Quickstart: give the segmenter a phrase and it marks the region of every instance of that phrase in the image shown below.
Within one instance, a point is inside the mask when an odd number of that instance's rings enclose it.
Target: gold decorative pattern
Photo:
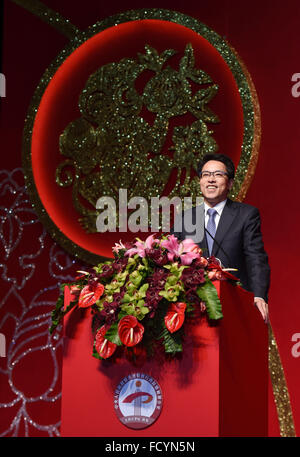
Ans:
[[[119,189],[128,189],[128,199],[137,196],[142,197],[150,202],[150,198],[161,196],[173,170],[177,169],[177,181],[169,196],[192,196],[195,200],[200,192],[198,177],[190,179],[190,173],[186,174],[184,184],[181,179],[182,169],[196,170],[197,164],[205,153],[217,151],[218,146],[206,124],[219,122],[218,117],[209,109],[208,104],[219,88],[204,71],[195,67],[194,51],[189,43],[180,61],[178,71],[164,63],[177,52],[171,48],[166,50],[161,54],[146,44],[144,54],[139,53],[137,60],[124,58],[119,62],[110,63],[103,66],[90,76],[79,98],[79,108],[82,116],[69,124],[60,138],[60,153],[68,159],[58,166],[56,176],[56,183],[63,187],[72,186],[73,204],[81,216],[80,221],[84,229],[89,233],[96,232],[97,210],[87,209],[95,206],[99,196],[108,196],[118,201]],[[169,129],[169,119],[187,114],[192,113],[196,120],[189,125],[175,126],[173,133],[173,144],[170,150],[174,150],[173,158],[164,153],[164,145]],[[146,71],[152,72],[152,78],[147,81],[141,94],[135,88],[136,79]],[[145,120],[145,109],[156,115],[152,125]],[[199,87],[193,94],[190,81]],[[74,169],[73,180],[70,173],[70,165]],[[90,204],[85,207],[84,200]],[[138,179],[142,172],[142,179]],[[141,118],[142,107],[144,112]]]
[[[250,157],[248,161],[247,170],[245,174],[241,184],[237,190],[234,190],[234,193],[237,192],[237,197],[236,195],[235,200],[239,201],[243,201],[246,195],[251,183],[254,176],[259,154],[260,143],[261,139],[261,118],[259,102],[255,87],[251,77],[244,63],[240,57],[232,47],[232,51],[236,56],[237,60],[238,60],[247,81],[249,90],[251,95],[251,103],[253,111],[253,137],[251,147]],[[244,159],[245,162],[245,158],[241,157],[240,165]]]
[[[278,349],[275,337],[270,323],[269,328],[269,371],[271,379],[279,423],[280,431],[280,435],[283,437],[294,437],[296,436],[290,398],[287,386],[284,372]]]
[[[258,100],[251,78],[248,72],[244,73],[245,66],[234,49],[219,35],[204,24],[191,17],[175,11],[164,10],[160,9],[143,10],[137,10],[127,11],[118,15],[110,17],[105,20],[90,27],[87,32],[92,35],[97,31],[113,25],[117,25],[130,20],[147,19],[155,19],[164,20],[177,23],[190,29],[202,36],[218,51],[228,65],[232,73],[237,84],[243,108],[244,126],[243,144],[242,144],[240,160],[236,170],[236,175],[234,185],[231,191],[230,198],[237,200],[242,200],[245,196],[252,179],[258,155],[260,140],[260,116]],[[252,159],[254,154],[256,159]]]

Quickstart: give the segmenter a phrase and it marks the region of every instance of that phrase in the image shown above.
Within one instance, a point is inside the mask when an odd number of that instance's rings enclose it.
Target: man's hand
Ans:
[[[262,298],[256,297],[254,299],[254,303],[260,312],[266,324],[269,323],[269,316],[268,309],[268,305]]]

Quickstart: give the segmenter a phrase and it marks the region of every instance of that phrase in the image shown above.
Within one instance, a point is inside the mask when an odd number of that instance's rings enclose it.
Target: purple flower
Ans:
[[[152,275],[148,277],[147,281],[150,285],[150,287],[152,286],[160,290],[163,289],[164,286],[168,275],[168,271],[162,268],[157,268],[152,274]]]
[[[146,300],[145,305],[150,309],[149,317],[152,318],[154,317],[156,310],[159,304],[163,297],[158,293],[163,289],[168,275],[168,271],[167,271],[162,268],[157,268],[152,275],[148,277],[147,282],[149,283],[149,287],[146,293]]]
[[[149,315],[150,318],[153,318],[157,309],[159,303],[162,299],[163,297],[159,295],[159,289],[151,288],[147,290],[146,295],[146,301],[144,306],[146,306],[148,307],[150,312]]]
[[[148,306],[155,307],[159,302],[162,298],[163,297],[159,295],[159,290],[154,288],[151,288],[147,290],[146,295],[146,305]]]
[[[111,277],[114,273],[114,268],[109,264],[104,264],[102,267],[102,272],[98,274],[98,278],[107,278]]]
[[[115,262],[112,263],[112,268],[117,272],[121,272],[126,266],[128,262],[128,258],[125,257],[117,259]]]
[[[183,270],[181,277],[181,279],[186,289],[194,286],[197,286],[205,282],[204,269],[200,268],[201,269],[191,268],[187,268]]]
[[[110,303],[106,302],[103,303],[104,309],[99,313],[99,317],[103,320],[105,324],[110,325],[116,321],[117,319],[119,310],[118,309],[119,305],[120,304],[114,301]]]
[[[157,265],[162,266],[168,263],[168,260],[167,253],[162,250],[163,249],[157,248],[150,248],[152,249],[147,249],[146,252],[147,257],[148,257],[157,264]]]
[[[124,296],[125,291],[123,290],[122,292],[118,292],[113,294],[113,302],[111,303],[115,303],[118,307],[119,306]]]
[[[197,294],[197,286],[194,286],[187,289],[186,288],[185,297],[186,301],[193,303],[200,303],[200,300]]]

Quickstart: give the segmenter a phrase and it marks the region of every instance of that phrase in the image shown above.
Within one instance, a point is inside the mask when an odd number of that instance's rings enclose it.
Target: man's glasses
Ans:
[[[217,171],[204,171],[200,173],[200,178],[208,179],[209,178],[212,176],[218,179],[225,178],[223,177],[228,176],[228,173],[227,173],[223,171],[215,170]]]

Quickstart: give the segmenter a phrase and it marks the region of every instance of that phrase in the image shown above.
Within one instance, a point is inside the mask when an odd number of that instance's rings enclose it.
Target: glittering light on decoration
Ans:
[[[61,360],[58,355],[62,348],[61,325],[56,335],[50,336],[49,327],[51,320],[51,312],[55,304],[59,283],[74,279],[75,260],[72,259],[53,242],[46,246],[47,233],[38,219],[31,205],[23,183],[23,173],[19,167],[12,171],[0,170],[0,197],[7,205],[1,207],[0,241],[3,247],[0,263],[1,278],[9,287],[0,304],[0,332],[10,328],[9,337],[6,338],[6,354],[1,359],[0,373],[3,383],[5,379],[10,392],[8,401],[0,400],[0,409],[10,410],[11,422],[6,424],[4,418],[1,421],[0,436],[32,436],[34,428],[44,435],[59,436],[60,416],[55,423],[45,424],[31,416],[31,405],[36,404],[50,411],[53,405],[60,402],[61,394],[60,388]],[[30,377],[25,369],[22,378],[25,382],[24,387],[15,371],[22,371],[32,356],[36,367],[46,367],[47,387],[39,387],[39,377]],[[37,265],[41,257],[47,255],[45,266],[48,262],[48,286],[40,289],[41,283],[35,280],[37,273]],[[25,239],[28,229],[32,234],[37,232],[36,243],[26,243]],[[24,299],[28,294],[27,285],[31,285],[31,299]],[[29,380],[34,395],[28,387]],[[26,382],[23,376],[29,377]],[[37,393],[40,389],[45,389]]]

